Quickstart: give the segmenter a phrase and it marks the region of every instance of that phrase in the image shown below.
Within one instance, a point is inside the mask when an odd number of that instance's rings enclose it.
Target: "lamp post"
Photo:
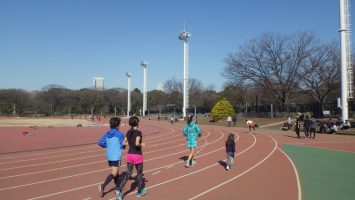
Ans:
[[[189,98],[188,73],[188,42],[191,35],[189,32],[183,31],[182,33],[181,31],[178,37],[178,38],[184,42],[184,70],[183,89],[183,117],[186,117],[186,112],[189,107]]]
[[[144,74],[143,89],[143,115],[144,117],[147,109],[147,68],[148,62],[146,61],[141,61],[140,65],[142,66],[144,70]]]
[[[131,109],[131,78],[132,74],[128,72],[127,71],[125,75],[128,77],[128,90],[127,88],[128,92],[127,107],[127,117],[131,116],[130,115]]]
[[[341,98],[342,120],[344,123],[349,117],[349,113],[348,98],[353,98],[353,91],[352,87],[353,83],[352,78],[352,74],[353,72],[351,62],[351,57],[350,26],[351,25],[350,20],[350,9],[349,0],[340,0],[340,28],[339,30],[340,34],[341,56]]]

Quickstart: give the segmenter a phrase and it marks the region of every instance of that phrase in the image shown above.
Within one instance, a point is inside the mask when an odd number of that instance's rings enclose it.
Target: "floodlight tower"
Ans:
[[[128,77],[128,87],[127,91],[128,89],[128,93],[127,108],[127,117],[131,116],[130,115],[131,107],[131,78],[132,74],[128,72],[127,71],[125,75]]]
[[[143,115],[144,117],[147,109],[147,68],[148,62],[146,61],[141,61],[140,65],[144,68],[144,78],[143,83],[144,81],[143,86]]]
[[[183,31],[179,34],[178,38],[184,42],[184,70],[183,89],[183,117],[186,117],[186,110],[188,109],[189,105],[189,92],[188,73],[188,42],[191,35],[189,32]]]
[[[353,73],[351,61],[351,49],[350,34],[351,30],[350,25],[350,17],[349,0],[340,0],[340,26],[339,33],[340,31],[341,55],[341,101],[342,117],[342,121],[348,120],[348,98],[353,98],[352,79],[353,79],[352,75]]]

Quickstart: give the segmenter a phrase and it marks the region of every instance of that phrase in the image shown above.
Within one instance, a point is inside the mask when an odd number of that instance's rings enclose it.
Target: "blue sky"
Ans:
[[[148,90],[154,90],[158,84],[174,77],[180,81],[183,77],[183,42],[178,40],[177,36],[183,29],[185,20],[186,28],[192,35],[189,45],[189,77],[198,79],[206,86],[214,85],[217,91],[221,90],[225,81],[221,74],[224,67],[224,59],[231,53],[235,53],[242,44],[267,32],[291,34],[297,31],[313,31],[322,41],[339,40],[339,0],[197,0],[182,0],[176,1],[160,0],[0,0],[0,88],[19,88],[27,90],[38,90],[49,84],[59,84],[71,89],[78,89],[92,86],[92,78],[96,76],[104,77],[106,88],[118,87],[127,88],[127,78],[124,74],[128,71],[132,73],[132,87],[143,89],[143,70],[139,62],[145,58],[148,62]]]

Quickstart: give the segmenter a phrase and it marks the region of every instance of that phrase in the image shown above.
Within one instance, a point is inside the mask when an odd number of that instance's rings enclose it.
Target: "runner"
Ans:
[[[106,148],[106,157],[108,161],[108,165],[110,166],[112,170],[110,174],[105,179],[104,183],[100,184],[99,185],[99,194],[102,198],[104,195],[104,191],[106,186],[113,180],[114,180],[117,189],[119,169],[120,163],[121,165],[121,160],[122,150],[124,138],[124,134],[118,130],[121,122],[121,118],[114,117],[110,119],[110,130],[106,132],[104,136],[100,139],[98,143],[102,148]]]
[[[142,149],[145,145],[145,143],[142,143],[142,132],[138,129],[139,125],[139,121],[138,117],[134,116],[129,119],[129,124],[131,128],[127,133],[124,142],[125,145],[129,144],[129,149],[126,157],[127,167],[127,171],[128,172],[124,173],[118,188],[117,199],[122,200],[123,196],[122,190],[124,189],[125,185],[130,177],[132,176],[133,168],[134,166],[137,171],[136,181],[138,190],[135,196],[139,197],[143,196],[147,194],[147,190],[145,187],[143,175],[143,160]]]
[[[201,131],[200,127],[196,124],[192,122],[193,120],[194,115],[191,115],[188,120],[183,130],[183,133],[187,140],[187,145],[189,149],[190,147],[190,153],[185,163],[185,167],[187,167],[187,168],[191,165],[193,166],[197,164],[194,160],[195,150],[197,146],[197,136],[201,137]]]

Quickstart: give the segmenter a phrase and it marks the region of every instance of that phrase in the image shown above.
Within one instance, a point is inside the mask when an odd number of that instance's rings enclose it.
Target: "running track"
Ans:
[[[300,200],[302,193],[298,177],[298,173],[289,157],[281,150],[282,144],[292,144],[346,151],[355,152],[355,138],[347,136],[327,135],[318,134],[316,140],[295,139],[293,132],[274,131],[259,129],[256,134],[249,134],[246,129],[208,126],[202,126],[203,135],[199,140],[197,159],[198,165],[190,168],[184,168],[183,158],[188,154],[188,149],[181,131],[184,124],[176,124],[172,125],[162,122],[142,121],[141,128],[146,146],[143,150],[144,156],[144,172],[148,194],[141,198],[152,200],[166,199],[173,200],[195,199],[214,200],[221,199],[226,200],[247,199]],[[113,182],[106,188],[107,194],[102,198],[97,195],[97,186],[110,172],[105,159],[105,151],[95,144],[108,127],[76,128],[39,128],[33,131],[36,136],[27,137],[20,134],[25,128],[0,128],[0,198],[8,200],[14,199],[64,199],[69,200],[114,199]],[[229,133],[235,133],[236,139],[236,153],[235,164],[230,171],[224,170],[225,154],[224,143]],[[124,199],[136,199],[133,179],[127,183],[124,193]],[[125,171],[125,161],[119,171]],[[124,126],[120,129],[125,132],[128,127]]]

